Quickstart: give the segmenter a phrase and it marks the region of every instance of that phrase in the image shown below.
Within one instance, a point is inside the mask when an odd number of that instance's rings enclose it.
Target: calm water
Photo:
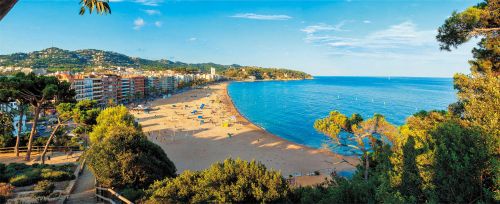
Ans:
[[[331,110],[337,110],[347,115],[358,113],[365,118],[370,118],[375,112],[385,115],[387,120],[393,124],[400,125],[404,123],[406,118],[419,110],[446,109],[449,104],[456,100],[451,78],[407,78],[400,77],[396,78],[376,77],[317,77],[313,80],[293,81],[247,82],[235,82],[230,84],[229,93],[240,112],[252,122],[272,133],[290,141],[316,148],[320,148],[327,140],[326,136],[314,130],[313,126],[314,120],[327,116]]]

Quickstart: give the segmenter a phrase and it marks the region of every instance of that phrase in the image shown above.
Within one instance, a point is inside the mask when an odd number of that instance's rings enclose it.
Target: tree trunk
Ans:
[[[365,162],[364,177],[365,181],[368,182],[368,176],[369,166],[369,162],[368,153],[366,152],[364,153],[365,157]]]
[[[28,143],[28,147],[26,155],[26,159],[24,160],[29,161],[30,159],[32,148],[32,146],[33,138],[37,131],[36,132],[36,128],[39,116],[41,109],[40,105],[39,107],[38,105],[36,108],[35,106],[35,111],[34,116],[33,123],[30,134]]]
[[[45,164],[45,156],[48,149],[48,147],[51,142],[51,141],[55,135],[57,131],[61,125],[61,123],[58,123],[52,132],[50,136],[47,141],[41,156],[42,162],[42,164]]]
[[[19,112],[20,116],[18,124],[18,128],[16,140],[15,149],[16,157],[19,157],[19,150],[20,136],[22,129],[23,118],[24,112],[24,106],[23,108],[21,104],[19,104]]]
[[[0,3],[0,21],[2,20],[5,15],[6,17],[6,15],[17,2],[19,0],[1,0]]]

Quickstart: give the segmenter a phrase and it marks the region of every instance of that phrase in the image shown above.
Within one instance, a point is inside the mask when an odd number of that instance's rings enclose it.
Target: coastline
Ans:
[[[209,85],[211,89],[194,89],[175,95],[167,99],[157,99],[150,104],[154,110],[149,113],[133,112],[143,127],[143,131],[148,135],[150,140],[161,146],[168,156],[176,165],[179,173],[186,170],[199,170],[207,168],[214,162],[222,161],[229,157],[247,160],[256,160],[264,164],[267,168],[281,171],[284,178],[290,175],[299,176],[296,180],[299,185],[310,185],[323,182],[325,177],[332,171],[348,171],[356,169],[349,164],[343,163],[343,159],[356,163],[358,158],[337,155],[330,151],[312,148],[292,142],[275,135],[252,123],[238,111],[228,93],[227,87],[230,82],[225,82],[213,85]],[[227,118],[236,118],[228,127],[222,127]],[[322,176],[305,176],[315,171],[321,172]],[[195,116],[189,112],[195,109],[200,110]],[[206,104],[205,109],[199,109],[200,104]],[[199,121],[201,116],[205,122]]]

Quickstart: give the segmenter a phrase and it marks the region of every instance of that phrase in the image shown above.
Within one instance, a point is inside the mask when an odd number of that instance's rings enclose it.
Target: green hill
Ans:
[[[198,72],[209,72],[212,67],[219,73],[236,78],[246,78],[250,76],[254,76],[258,79],[299,79],[310,78],[311,76],[303,72],[285,69],[269,68],[264,68],[252,66],[243,66],[235,64],[231,65],[224,65],[212,63],[190,63],[176,62],[164,59],[158,60],[152,60],[129,56],[115,52],[92,49],[86,49],[73,51],[53,47],[29,53],[17,53],[5,55],[0,55],[0,66],[13,66],[35,68],[46,68],[49,72],[58,71],[73,71],[77,72],[95,68],[114,68],[118,67],[133,68],[148,70],[162,70],[169,69],[181,72],[195,73]]]

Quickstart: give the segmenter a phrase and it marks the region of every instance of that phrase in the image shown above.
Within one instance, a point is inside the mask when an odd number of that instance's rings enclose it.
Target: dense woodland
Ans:
[[[451,15],[439,29],[437,39],[441,44],[441,49],[449,51],[474,37],[482,39],[473,51],[474,57],[471,61],[471,74],[457,74],[454,78],[455,87],[458,91],[458,101],[450,105],[447,111],[420,111],[409,117],[404,125],[396,127],[386,121],[382,115],[375,114],[372,118],[363,119],[357,113],[349,117],[334,110],[327,116],[316,121],[314,128],[330,137],[331,148],[349,148],[358,155],[359,163],[352,178],[339,177],[334,173],[331,179],[318,186],[291,188],[279,172],[269,170],[258,162],[229,159],[201,171],[188,171],[178,174],[175,166],[159,146],[147,140],[139,125],[125,107],[112,105],[104,110],[98,109],[92,101],[75,102],[70,100],[74,94],[67,84],[52,77],[18,74],[10,77],[0,77],[0,102],[4,103],[16,101],[20,106],[8,112],[4,110],[0,116],[4,128],[0,134],[12,136],[12,115],[29,111],[35,113],[30,119],[36,125],[39,112],[49,108],[55,110],[59,125],[71,119],[78,125],[79,135],[90,137],[90,146],[85,155],[89,166],[101,185],[114,188],[131,200],[144,203],[206,203],[210,202],[269,203],[274,202],[289,203],[500,203],[500,123],[500,36],[500,4],[498,0],[490,0]],[[28,146],[32,145],[37,129],[33,128],[28,137]],[[46,142],[50,144],[54,138],[63,136],[54,132]],[[0,164],[0,171],[13,172],[4,167]],[[250,70],[244,70],[248,73],[256,74]],[[0,184],[5,187],[11,184]]]

